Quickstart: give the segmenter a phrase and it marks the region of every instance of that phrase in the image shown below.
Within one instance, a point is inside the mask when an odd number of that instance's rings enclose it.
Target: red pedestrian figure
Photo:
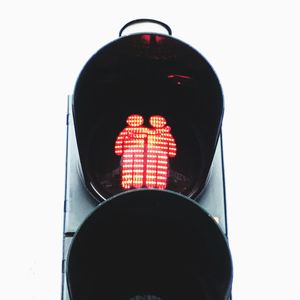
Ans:
[[[147,138],[149,129],[143,126],[142,126],[144,121],[143,117],[136,114],[128,116],[127,121],[128,127],[125,127],[119,135],[115,143],[115,154],[122,156],[121,163],[121,185],[124,189],[137,188],[141,188],[144,183],[144,177],[145,151],[147,142]]]
[[[146,187],[151,188],[165,189],[167,185],[169,162],[169,157],[173,157],[176,156],[176,144],[172,135],[170,126],[166,126],[166,121],[164,117],[157,115],[150,117],[149,122],[152,128],[148,128],[143,125],[144,120],[142,116],[135,114],[128,116],[127,121],[128,127],[125,127],[120,134],[119,134],[115,143],[115,154],[122,156],[121,163],[121,186],[125,189]]]
[[[167,183],[169,167],[169,157],[175,157],[177,149],[176,148],[176,144],[174,138],[170,132],[171,130],[170,126],[166,126],[166,121],[164,117],[157,115],[150,117],[149,123],[153,128],[149,131],[147,144],[146,167],[146,178],[145,183],[146,187],[151,188],[165,189],[167,187]]]

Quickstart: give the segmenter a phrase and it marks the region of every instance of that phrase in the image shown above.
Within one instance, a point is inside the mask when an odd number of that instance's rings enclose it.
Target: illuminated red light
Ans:
[[[164,189],[167,187],[167,182],[169,167],[169,157],[176,157],[176,144],[171,132],[171,128],[167,125],[164,117],[157,115],[150,117],[149,121],[150,127],[143,126],[144,120],[142,116],[134,114],[127,117],[127,122],[128,126],[124,128],[117,138],[115,145],[115,154],[121,156],[121,185],[123,189],[138,188],[142,187]]]
[[[161,43],[164,39],[165,41],[165,37],[157,35],[155,37],[156,42],[159,43]]]
[[[142,40],[149,44],[151,39],[151,36],[148,34],[143,34],[141,37]]]

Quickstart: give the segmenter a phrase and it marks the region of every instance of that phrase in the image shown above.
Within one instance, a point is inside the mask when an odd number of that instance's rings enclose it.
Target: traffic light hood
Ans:
[[[223,100],[221,87],[214,71],[210,65],[202,55],[189,45],[168,35],[149,33],[141,33],[122,37],[108,44],[95,53],[86,64],[80,74],[75,87],[73,101],[73,110],[76,135],[82,170],[86,186],[99,202],[123,191],[119,182],[120,166],[120,158],[113,153],[115,139],[126,125],[126,120],[130,115],[135,114],[143,116],[146,126],[150,127],[149,120],[151,116],[158,115],[165,118],[177,145],[177,155],[170,162],[168,189],[193,197],[200,193],[204,188],[211,165],[220,132],[223,113]]]

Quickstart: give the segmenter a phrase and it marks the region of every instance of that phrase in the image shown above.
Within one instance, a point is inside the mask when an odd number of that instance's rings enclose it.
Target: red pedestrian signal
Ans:
[[[132,188],[142,188],[140,187],[166,189],[169,171],[169,157],[174,157],[176,154],[176,144],[174,138],[171,133],[171,127],[166,124],[166,119],[160,115],[151,116],[149,120],[150,128],[143,125],[144,121],[143,117],[139,115],[134,114],[127,117],[127,122],[128,126],[124,128],[118,136],[115,145],[115,154],[121,156],[120,166],[121,170],[120,179],[121,177],[121,185],[124,190]]]
[[[142,33],[130,35],[116,40],[97,51],[83,68],[75,87],[72,106],[80,163],[81,176],[90,192],[99,203],[125,190],[143,188],[156,188],[174,191],[192,198],[196,199],[206,185],[220,132],[223,113],[223,99],[221,87],[214,71],[205,59],[194,49],[181,41],[166,35]],[[118,135],[123,132],[120,138],[133,131],[139,134],[136,140],[123,142],[127,147],[126,151],[115,146]],[[133,126],[126,123],[130,115],[140,115],[143,121],[138,116]],[[145,147],[152,148],[154,158],[151,162],[149,154],[147,163]],[[140,144],[133,151],[133,144],[138,140]],[[139,164],[130,166],[133,161]],[[164,117],[156,120],[154,116]]]

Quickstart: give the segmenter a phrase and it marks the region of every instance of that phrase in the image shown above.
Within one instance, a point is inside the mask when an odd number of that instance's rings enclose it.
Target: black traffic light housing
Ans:
[[[221,132],[223,112],[223,100],[221,87],[215,72],[202,55],[185,43],[168,35],[153,33],[138,33],[119,38],[100,49],[87,63],[78,78],[73,95],[69,101],[67,163],[64,242],[64,272],[63,300],[117,299],[230,299],[232,277],[232,264],[227,239],[226,213]],[[126,124],[126,118],[132,114],[142,115],[146,121],[153,115],[164,116],[173,133],[177,146],[177,156],[169,162],[168,185],[166,190],[142,188],[124,192],[120,184],[120,159],[113,151],[116,138]]]

